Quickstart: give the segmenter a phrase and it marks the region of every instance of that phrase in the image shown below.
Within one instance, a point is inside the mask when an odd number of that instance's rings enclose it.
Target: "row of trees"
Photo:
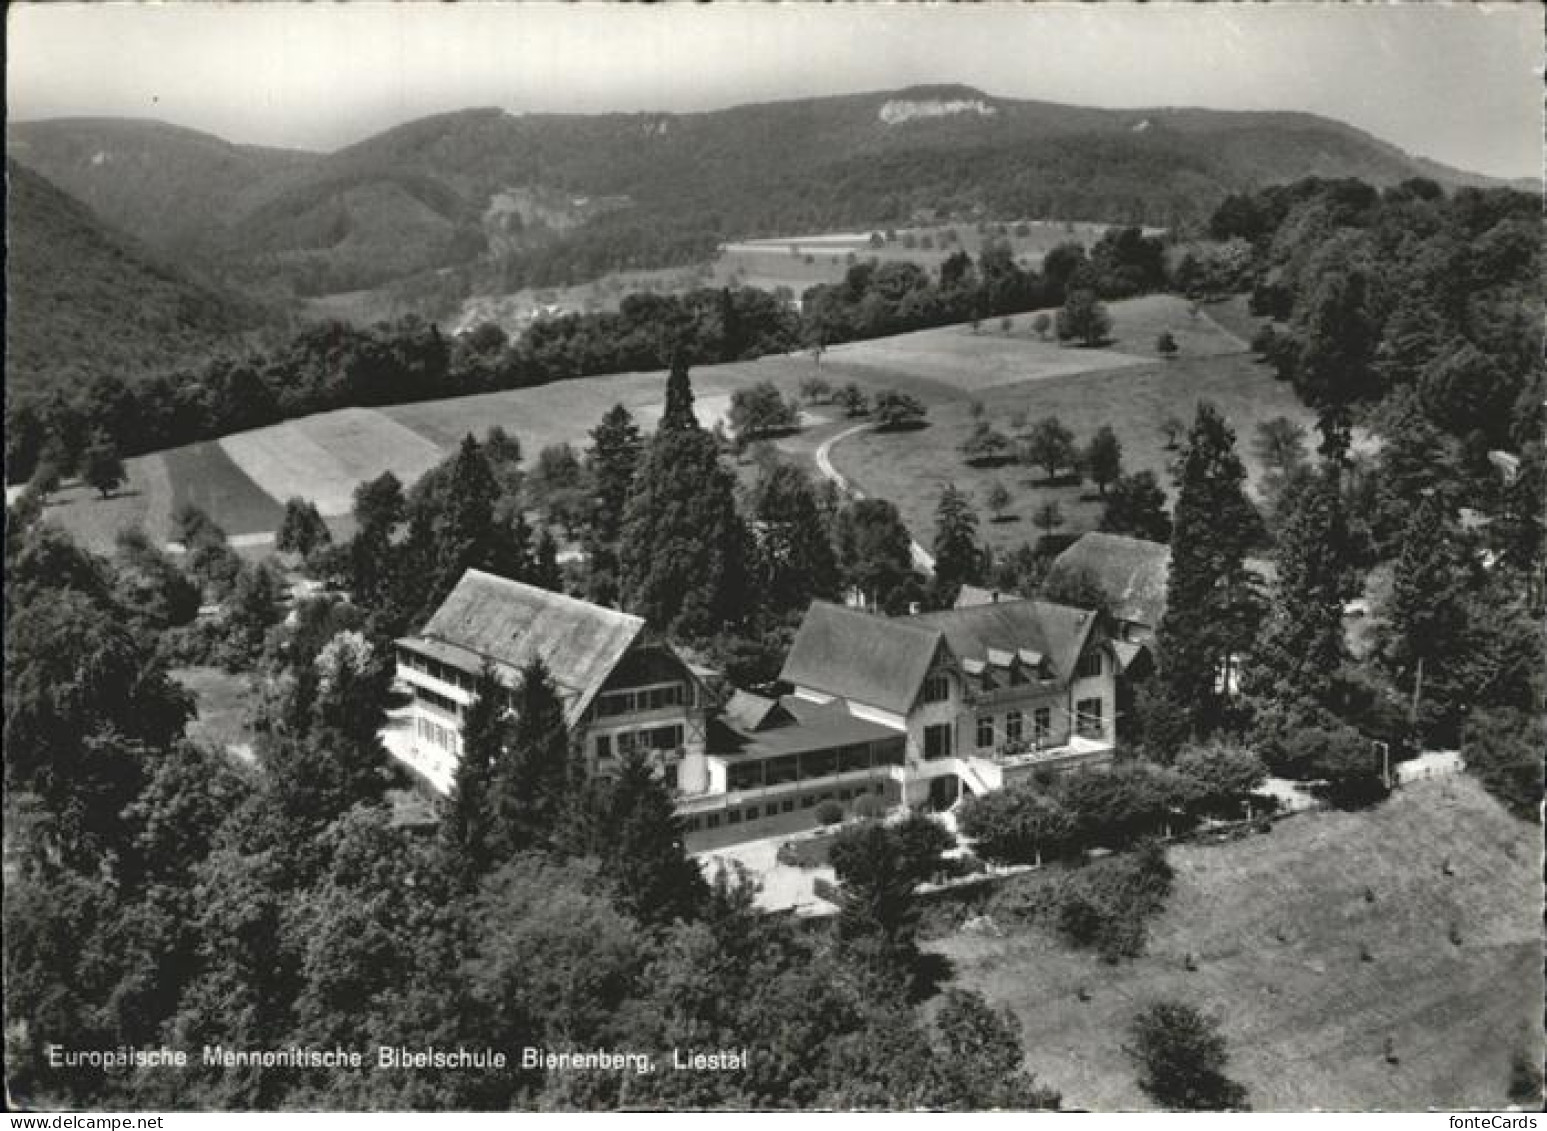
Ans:
[[[945,261],[936,277],[912,263],[856,264],[841,285],[812,287],[797,312],[786,296],[748,288],[702,288],[679,295],[632,294],[615,310],[536,320],[514,341],[490,323],[448,342],[434,325],[411,316],[364,330],[333,321],[306,327],[283,345],[237,357],[221,355],[198,367],[131,379],[103,372],[72,396],[61,390],[8,402],[6,410],[7,481],[26,482],[42,466],[45,476],[67,476],[85,468],[88,444],[109,443],[117,455],[131,456],[340,407],[399,403],[539,384],[574,377],[663,367],[677,358],[692,364],[748,359],[809,345],[818,351],[835,342],[1063,302],[1070,280],[1086,291],[1127,287],[1121,280],[1142,280],[1146,289],[1160,282],[1147,266],[1158,243],[1129,229],[1111,232],[1087,255],[1076,243],[1050,252],[1040,275],[1017,266],[1003,243],[986,247],[976,264],[962,252]]]

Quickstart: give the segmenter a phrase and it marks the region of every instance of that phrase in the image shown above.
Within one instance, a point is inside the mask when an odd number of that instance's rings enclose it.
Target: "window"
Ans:
[[[976,724],[976,745],[980,748],[993,747],[995,736],[994,719],[990,716],[978,718]]]
[[[1076,673],[1078,678],[1087,678],[1101,676],[1103,669],[1102,655],[1099,651],[1093,650],[1084,654],[1079,661]]]
[[[793,812],[795,805],[795,799],[791,797],[784,798],[780,806],[781,811],[785,813]]]
[[[900,739],[883,740],[874,747],[874,765],[878,766],[891,765],[903,765],[907,759],[904,740]]]
[[[816,799],[814,795],[807,795],[800,798],[800,802],[801,808],[812,808],[816,803]]]
[[[1103,737],[1102,712],[1103,703],[1100,697],[1079,700],[1076,705],[1076,732],[1081,737],[1098,739]]]
[[[598,759],[607,759],[611,757],[612,753],[612,745],[611,736],[607,735],[601,735],[596,738],[596,754]]]
[[[720,823],[720,815],[711,813],[706,816],[706,825],[708,829],[714,829],[719,827]]]
[[[950,724],[942,724],[924,727],[924,736],[925,758],[931,760],[948,757],[952,754],[952,733]]]
[[[944,701],[950,698],[950,690],[949,677],[943,673],[936,673],[927,677],[923,685],[922,702],[929,703]]]
[[[749,806],[745,812],[745,819],[750,822],[755,820],[759,817],[760,811],[758,806]]]
[[[1035,709],[1033,713],[1035,739],[1040,742],[1046,740],[1051,732],[1051,709],[1046,707],[1040,707]]]
[[[727,812],[727,824],[731,825],[735,825],[740,823],[742,819],[742,814],[740,810],[732,809]]]
[[[758,787],[763,784],[763,768],[765,763],[760,760],[740,763],[732,763],[727,770],[727,790],[736,792]]]
[[[1013,710],[1006,713],[1005,726],[1006,741],[1011,742],[1016,742],[1021,740],[1023,736],[1023,717],[1021,711]]]
[[[799,756],[800,773],[803,779],[829,776],[837,771],[838,758],[835,749],[807,751]]]
[[[685,684],[674,683],[655,687],[608,692],[597,697],[596,714],[602,717],[653,710],[682,705],[685,701]]]

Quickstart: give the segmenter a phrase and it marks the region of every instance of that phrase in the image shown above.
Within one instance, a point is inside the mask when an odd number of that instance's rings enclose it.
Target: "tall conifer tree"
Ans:
[[[1173,702],[1189,714],[1195,728],[1208,729],[1221,706],[1221,682],[1228,678],[1234,656],[1248,649],[1261,616],[1260,600],[1245,562],[1247,551],[1261,534],[1261,519],[1243,492],[1245,470],[1235,450],[1234,432],[1212,403],[1201,402],[1180,464],[1166,607],[1157,635],[1165,685]]]

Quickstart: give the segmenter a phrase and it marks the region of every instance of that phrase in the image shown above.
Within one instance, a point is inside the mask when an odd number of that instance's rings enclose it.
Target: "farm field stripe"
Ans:
[[[235,463],[218,442],[202,442],[170,450],[163,455],[172,487],[172,509],[188,504],[199,506],[230,534],[237,535],[276,530],[282,515],[282,507]]]

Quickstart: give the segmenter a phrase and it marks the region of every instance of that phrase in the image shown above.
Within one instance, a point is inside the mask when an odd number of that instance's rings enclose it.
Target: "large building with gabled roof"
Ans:
[[[542,659],[563,701],[568,724],[592,761],[603,766],[620,754],[636,748],[650,751],[674,778],[689,755],[702,755],[710,697],[699,672],[637,617],[478,570],[468,570],[419,633],[397,641],[397,677],[411,697],[409,739],[395,744],[394,753],[441,791],[448,791],[460,753],[460,723],[484,661],[489,661],[510,695],[519,684],[522,669],[534,658]]]
[[[811,826],[823,801],[851,807],[865,797],[872,808],[951,805],[963,792],[984,793],[1041,770],[1057,771],[1109,761],[1116,735],[1116,662],[1111,642],[1097,614],[1044,602],[1016,600],[891,619],[820,601],[810,606],[780,676],[789,693],[764,696],[736,689],[723,696],[712,674],[696,667],[636,616],[471,569],[418,633],[397,641],[397,677],[411,701],[402,721],[385,735],[388,749],[438,790],[449,792],[461,752],[461,726],[483,664],[491,664],[512,706],[524,667],[541,658],[559,691],[573,740],[594,769],[605,773],[627,751],[644,751],[673,792],[690,848],[697,850]]]
[[[1097,614],[1044,602],[1016,599],[897,618],[884,618],[826,602],[813,603],[797,633],[781,675],[797,700],[838,705],[854,716],[894,729],[904,737],[905,759],[898,775],[903,803],[947,805],[964,791],[983,793],[1039,769],[1060,770],[1109,762],[1115,744],[1118,657]]]

